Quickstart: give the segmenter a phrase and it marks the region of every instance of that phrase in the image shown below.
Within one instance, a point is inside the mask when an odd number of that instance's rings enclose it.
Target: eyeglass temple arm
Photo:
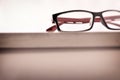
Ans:
[[[58,18],[59,23],[58,24],[59,26],[65,23],[70,22],[76,23],[77,22],[88,23],[90,18],[84,18],[80,19],[70,18]],[[57,25],[54,25],[52,26],[45,31],[49,31],[47,32],[51,31],[55,31],[57,29]],[[54,23],[54,22],[53,21],[53,23]]]
[[[57,25],[54,25],[52,26],[46,30],[47,32],[51,31],[55,31],[57,29]],[[58,23],[59,26],[65,23],[60,22],[62,23]]]
[[[84,23],[88,23],[90,20],[90,18],[83,18],[79,19],[71,18],[58,18],[59,23],[58,24],[59,26],[65,23],[71,22],[75,23],[79,22]],[[109,16],[104,18],[107,19],[109,20],[109,19],[113,21],[116,19],[120,18],[120,16]],[[57,29],[57,25],[54,25],[52,26],[45,31],[49,31],[47,32],[51,31],[55,31]],[[94,22],[95,21],[96,22],[100,22],[102,20],[99,18],[95,18]],[[107,20],[107,23],[114,24],[112,25],[120,26],[120,25],[115,23],[111,23],[110,21],[108,22]]]
[[[107,23],[117,26],[119,26],[120,28],[120,24],[109,22],[111,21],[107,21]]]

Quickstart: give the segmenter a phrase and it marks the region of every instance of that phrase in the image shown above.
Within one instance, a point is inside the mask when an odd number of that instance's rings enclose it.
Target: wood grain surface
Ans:
[[[37,48],[32,49],[28,49],[24,48],[25,49],[1,49],[0,60],[0,80],[120,80],[120,48],[77,48],[49,48],[39,49],[41,48],[35,49]]]
[[[54,47],[52,48],[59,47],[119,47],[120,45],[120,32],[93,32],[83,33],[77,32],[74,32],[70,33],[1,33],[0,36],[0,48],[45,48]]]

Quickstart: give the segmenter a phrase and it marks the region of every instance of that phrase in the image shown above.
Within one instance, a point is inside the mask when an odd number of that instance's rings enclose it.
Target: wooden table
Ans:
[[[102,33],[97,33],[93,32],[95,33],[9,33],[11,34],[5,33],[1,33],[0,36],[0,80],[120,80],[120,37],[120,33],[119,32],[109,33],[110,32]]]

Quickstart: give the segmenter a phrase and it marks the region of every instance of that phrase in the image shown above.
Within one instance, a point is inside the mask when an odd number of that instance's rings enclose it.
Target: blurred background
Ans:
[[[89,10],[92,11],[100,11],[108,9],[116,9],[120,10],[120,4],[119,6],[120,1],[118,0],[0,0],[0,32],[45,32],[46,29],[52,25],[51,21],[52,17],[52,14],[63,11],[75,9]],[[98,28],[96,28],[96,30],[101,30]]]

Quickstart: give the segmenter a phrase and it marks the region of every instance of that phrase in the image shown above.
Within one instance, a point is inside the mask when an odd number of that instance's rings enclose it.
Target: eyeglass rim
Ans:
[[[59,26],[58,24],[57,17],[62,14],[72,12],[86,12],[92,14],[93,18],[92,24],[90,28],[85,30],[82,31],[87,31],[92,29],[94,22],[94,18],[96,15],[96,13],[97,13],[98,16],[98,14],[102,16],[99,17],[103,18],[104,26],[111,30],[118,30],[120,29],[115,29],[108,27],[108,26],[105,21],[102,15],[104,12],[113,11],[115,11],[120,12],[120,10],[116,10],[112,9],[110,10],[105,10],[100,12],[95,12],[90,11],[86,10],[70,10],[57,13],[52,15],[53,19],[53,23],[56,23],[56,27],[58,31],[62,31]],[[66,32],[65,30],[64,32]]]

